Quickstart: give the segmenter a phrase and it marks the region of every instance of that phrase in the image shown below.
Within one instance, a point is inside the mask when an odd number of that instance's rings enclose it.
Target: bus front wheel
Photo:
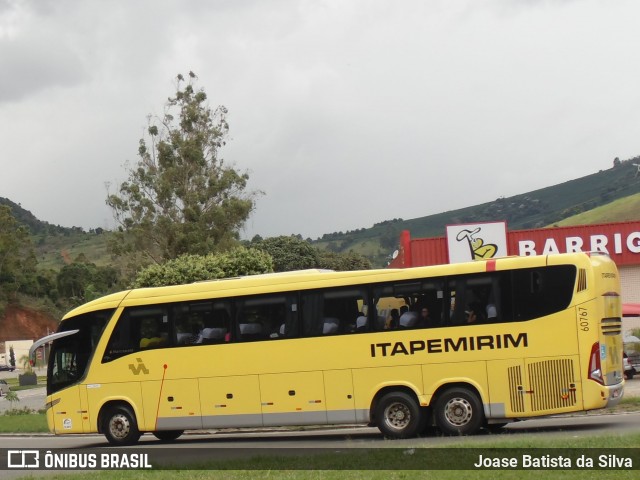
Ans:
[[[131,410],[125,406],[117,406],[110,409],[106,414],[103,426],[103,433],[110,444],[118,446],[131,445],[136,444],[141,435],[138,429],[135,416]]]
[[[426,422],[427,417],[422,410],[415,399],[409,394],[402,392],[391,392],[386,394],[380,399],[375,408],[375,415],[376,423],[379,429],[386,437],[400,439],[407,438],[415,436],[423,430]]]
[[[435,404],[434,410],[435,420],[436,424],[443,433],[447,435],[467,435],[475,433],[482,427],[484,420],[484,415],[481,401],[475,393],[465,388],[452,388],[439,396]]]

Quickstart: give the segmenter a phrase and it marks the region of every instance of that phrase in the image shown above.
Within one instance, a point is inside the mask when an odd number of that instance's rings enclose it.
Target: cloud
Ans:
[[[105,181],[116,185],[126,177],[125,161],[135,162],[137,145],[149,114],[161,114],[164,102],[174,91],[174,75],[194,70],[213,105],[228,106],[231,141],[222,152],[225,160],[250,173],[251,188],[264,191],[244,234],[265,236],[294,233],[314,237],[328,232],[365,227],[390,218],[415,218],[548,186],[610,167],[613,158],[637,156],[640,98],[636,83],[640,69],[636,49],[640,35],[634,23],[640,11],[636,2],[483,0],[411,1],[209,1],[94,1],[9,1],[0,12],[0,129],[4,135],[0,195],[21,203],[42,219],[63,225],[104,226],[111,214],[105,207]]]
[[[86,76],[81,60],[70,44],[64,40],[60,41],[57,33],[42,23],[39,19],[18,10],[18,3],[6,5],[0,12],[0,66],[0,102],[17,101],[46,89],[54,87],[72,87],[81,83]]]

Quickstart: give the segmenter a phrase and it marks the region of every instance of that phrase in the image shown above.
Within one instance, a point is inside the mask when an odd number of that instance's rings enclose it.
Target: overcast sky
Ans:
[[[225,161],[250,174],[251,188],[263,192],[242,236],[296,234],[314,238],[325,233],[357,229],[391,218],[414,218],[486,202],[563,182],[609,168],[614,158],[627,159],[640,154],[640,2],[633,0],[333,0],[329,1],[187,0],[0,0],[0,195],[20,204],[40,219],[64,226],[113,227],[112,215],[105,203],[108,182],[113,190],[127,177],[125,162],[136,163],[137,146],[149,114],[160,114],[167,97],[174,93],[175,75],[195,71],[213,106],[221,104],[229,108],[230,142],[223,152]]]

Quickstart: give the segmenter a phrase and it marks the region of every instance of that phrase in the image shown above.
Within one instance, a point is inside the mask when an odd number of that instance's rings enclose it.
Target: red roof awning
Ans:
[[[622,308],[623,316],[640,316],[640,303],[623,303]]]

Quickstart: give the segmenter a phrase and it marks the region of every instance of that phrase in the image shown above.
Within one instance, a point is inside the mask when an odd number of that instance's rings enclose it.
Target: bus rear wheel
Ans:
[[[156,431],[152,434],[159,440],[165,442],[170,442],[175,440],[181,436],[185,432],[182,430],[168,430],[164,431]]]
[[[125,406],[116,406],[107,411],[103,425],[103,433],[110,444],[118,446],[132,445],[138,442],[141,434],[138,428],[136,419],[131,409]]]
[[[477,395],[469,389],[460,387],[449,389],[439,396],[435,404],[434,411],[436,425],[445,435],[468,435],[478,432],[484,422],[484,416],[482,404]]]
[[[427,419],[427,417],[414,398],[409,394],[402,392],[391,392],[386,394],[380,399],[375,408],[375,415],[376,423],[379,429],[386,437],[398,439],[408,438],[415,436],[423,430]]]

